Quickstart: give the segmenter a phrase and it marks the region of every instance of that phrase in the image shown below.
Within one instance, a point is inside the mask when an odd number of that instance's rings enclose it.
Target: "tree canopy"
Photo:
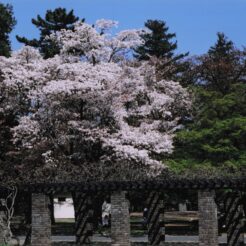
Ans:
[[[10,111],[15,111],[16,124],[10,128],[14,149],[6,155],[13,157],[11,161],[5,160],[5,166],[3,178],[7,177],[11,168],[12,179],[21,182],[29,180],[81,180],[94,179],[98,180],[113,179],[125,179],[129,180],[152,177],[159,174],[165,168],[160,159],[173,151],[173,138],[175,130],[179,127],[179,120],[190,107],[190,97],[186,90],[177,82],[158,79],[152,66],[147,62],[141,62],[137,63],[128,58],[127,54],[142,43],[141,30],[124,30],[113,36],[108,35],[107,30],[114,27],[117,23],[113,21],[99,20],[94,27],[82,22],[75,23],[74,30],[60,30],[48,37],[60,47],[60,54],[51,59],[43,59],[38,50],[27,46],[16,52],[9,58],[1,58],[0,67],[2,78],[1,88],[5,97],[0,106],[1,111],[5,116]]]
[[[245,81],[246,69],[246,53],[235,48],[233,42],[227,39],[223,33],[218,33],[218,39],[215,45],[210,48],[207,54],[198,58],[196,69],[196,84],[193,88],[194,95],[193,110],[192,116],[188,118],[184,129],[178,133],[176,140],[176,150],[174,154],[175,161],[171,161],[171,166],[174,165],[177,170],[184,168],[192,169],[192,165],[201,168],[214,168],[220,172],[229,168],[235,171],[246,165],[246,158],[245,146],[246,128],[246,113],[245,109],[246,97],[246,85]]]
[[[152,60],[160,77],[164,79],[168,79],[181,80],[181,76],[179,76],[183,71],[187,69],[188,63],[183,61],[183,58],[187,56],[189,53],[183,54],[175,54],[177,50],[177,42],[175,39],[177,34],[169,32],[169,28],[165,22],[160,20],[148,20],[145,24],[146,29],[141,36],[143,40],[143,44],[137,47],[134,51],[135,51],[134,55],[139,61],[146,60]]]
[[[63,29],[68,30],[73,30],[74,26],[74,24],[80,19],[74,15],[73,10],[69,11],[69,12],[64,8],[57,8],[53,10],[48,10],[46,13],[45,18],[42,18],[39,14],[36,19],[32,18],[32,22],[40,31],[40,35],[39,39],[32,39],[30,40],[24,37],[16,36],[17,40],[22,43],[26,45],[34,47],[39,49],[44,58],[48,58],[52,57],[60,52],[59,47],[54,43],[50,40],[46,40],[46,36],[50,35],[55,32]],[[84,19],[81,20],[84,21]]]
[[[4,5],[3,3],[0,3],[0,56],[6,56],[6,57],[10,56],[11,49],[11,45],[9,37],[10,32],[11,32],[16,24],[16,21],[13,14],[13,10],[12,6],[8,4]]]
[[[168,32],[169,28],[167,26],[165,22],[158,20],[148,20],[145,24],[147,31],[141,35],[144,41],[144,43],[143,44],[135,49],[135,57],[140,60],[148,60],[151,58],[150,57],[154,56],[158,58],[171,58],[174,56],[174,52],[177,48],[177,41],[171,41],[176,37],[176,33],[170,33]]]
[[[129,179],[157,175],[168,163],[170,168],[180,172],[203,168],[207,170],[238,170],[245,166],[245,129],[246,117],[245,113],[246,89],[245,83],[246,73],[246,51],[238,49],[223,33],[218,33],[216,43],[203,55],[184,60],[187,54],[176,54],[177,44],[175,33],[169,33],[169,29],[164,21],[156,20],[148,20],[145,24],[146,30],[124,30],[113,35],[112,29],[118,25],[117,21],[101,19],[93,25],[89,25],[65,9],[48,10],[44,19],[39,15],[31,21],[40,31],[40,38],[29,40],[23,37],[16,37],[19,41],[25,43],[25,47],[10,56],[10,46],[8,35],[16,23],[11,6],[0,4],[1,17],[6,24],[2,27],[5,43],[0,50],[5,57],[0,57],[0,157],[2,178],[5,173],[28,180],[38,176],[50,179],[59,179],[72,176],[92,178],[118,178]],[[27,176],[18,175],[24,170],[31,170]]]

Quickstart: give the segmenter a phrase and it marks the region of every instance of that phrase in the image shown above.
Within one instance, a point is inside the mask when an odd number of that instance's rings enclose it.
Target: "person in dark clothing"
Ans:
[[[143,226],[145,229],[147,225],[148,215],[148,208],[145,207],[143,211]]]

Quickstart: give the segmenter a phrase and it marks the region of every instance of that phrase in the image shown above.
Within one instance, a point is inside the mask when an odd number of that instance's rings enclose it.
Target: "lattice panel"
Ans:
[[[91,196],[85,193],[75,193],[73,196],[74,201],[75,215],[75,226],[76,244],[79,245],[90,244],[91,242],[91,237],[93,233],[93,225],[92,221],[93,217],[92,200]]]
[[[225,192],[219,195],[217,199],[217,203],[221,213],[220,224],[225,227],[225,228],[227,232],[227,245],[230,246],[243,246],[244,244],[243,227],[244,227],[243,222],[243,214],[242,197],[240,193],[241,192]]]
[[[149,245],[164,245],[165,237],[164,213],[164,203],[163,198],[161,193],[157,192],[151,192],[149,196],[147,201],[148,207],[148,233]]]

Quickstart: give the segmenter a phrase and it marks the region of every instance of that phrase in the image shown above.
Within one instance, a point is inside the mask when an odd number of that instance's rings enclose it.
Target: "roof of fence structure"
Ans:
[[[45,193],[50,194],[62,192],[87,192],[94,191],[92,192],[110,191],[123,190],[130,191],[153,190],[159,191],[164,190],[170,190],[174,189],[178,190],[187,189],[235,189],[242,190],[246,188],[246,177],[240,178],[231,178],[201,179],[179,179],[157,180],[128,181],[121,181],[93,182],[75,182],[53,183],[37,183],[21,184],[17,185],[18,190],[34,193]],[[2,192],[8,190],[6,189],[11,189],[11,186],[5,187],[0,185],[0,189]]]

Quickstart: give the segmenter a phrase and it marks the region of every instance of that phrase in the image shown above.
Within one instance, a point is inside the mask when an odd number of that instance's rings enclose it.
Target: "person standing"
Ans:
[[[148,209],[146,206],[143,211],[143,227],[146,228],[148,221]]]
[[[102,223],[103,227],[109,227],[109,223],[111,214],[111,204],[105,200],[102,206]]]

